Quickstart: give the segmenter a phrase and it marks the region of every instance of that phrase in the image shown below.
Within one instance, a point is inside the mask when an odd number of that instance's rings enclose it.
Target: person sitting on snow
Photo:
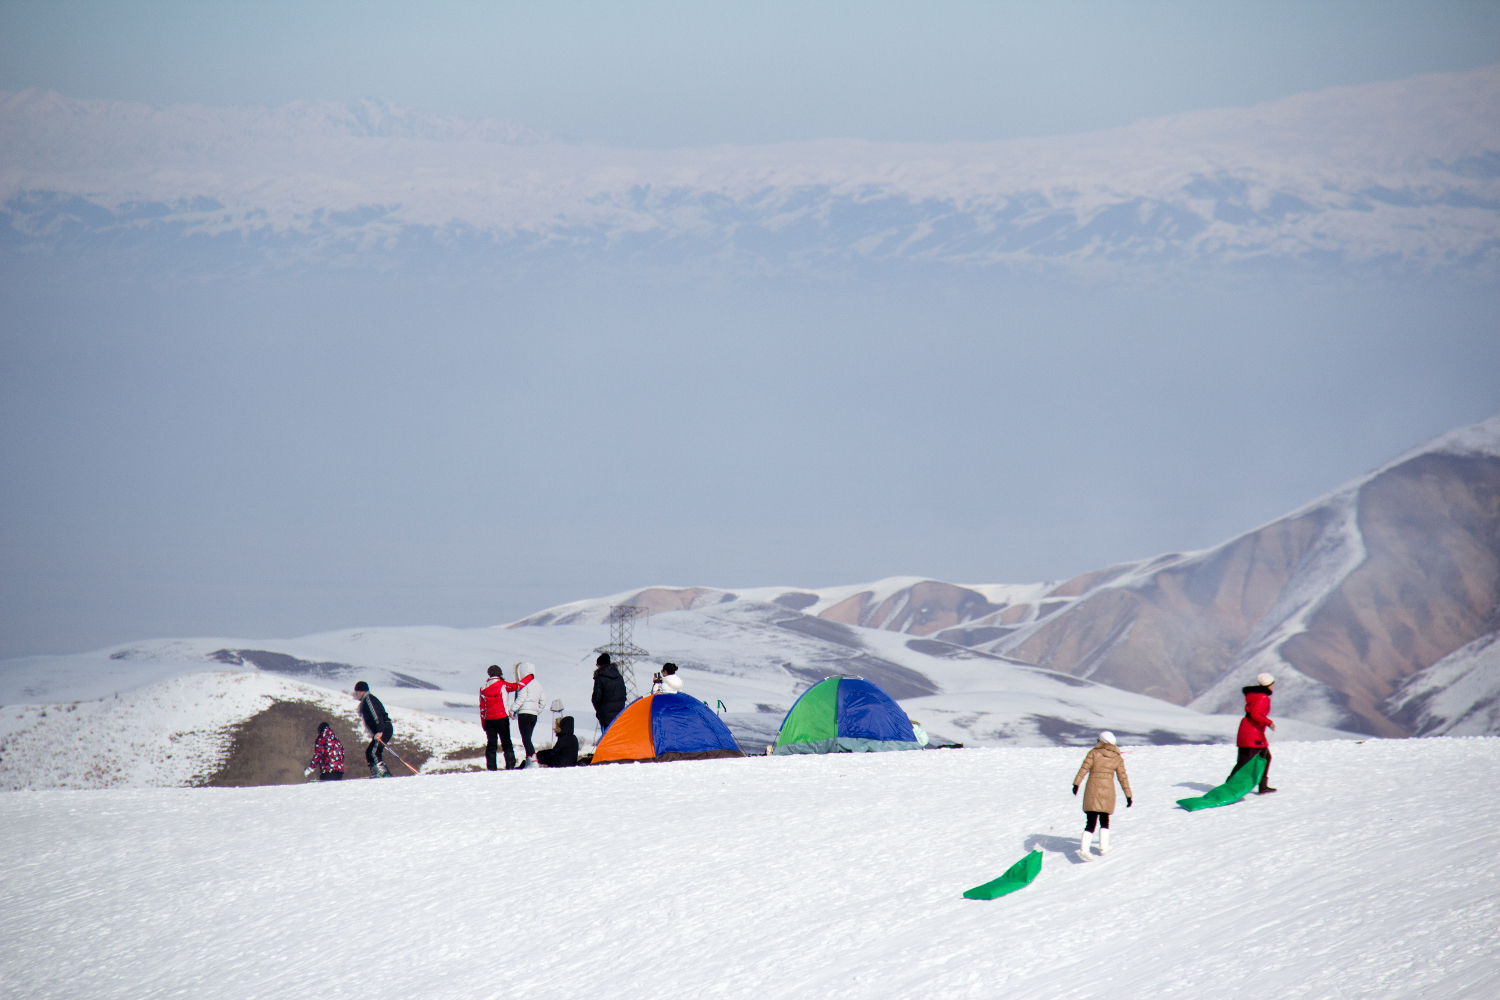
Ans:
[[[553,747],[539,751],[536,756],[537,762],[545,767],[569,767],[577,765],[579,745],[574,732],[574,721],[572,716],[564,716],[559,721],[557,738]]]
[[[1270,702],[1275,679],[1270,673],[1260,673],[1256,679],[1257,684],[1241,688],[1245,698],[1244,716],[1240,721],[1237,736],[1237,761],[1230,774],[1230,778],[1244,766],[1257,757],[1265,758],[1266,765],[1261,777],[1258,790],[1258,794],[1268,794],[1278,790],[1268,785],[1268,775],[1271,757],[1265,732],[1267,728],[1275,731],[1276,725],[1269,717]]]
[[[1128,809],[1134,802],[1126,770],[1113,733],[1106,731],[1100,733],[1095,747],[1089,751],[1074,779],[1072,792],[1077,795],[1080,782],[1088,774],[1088,782],[1082,804],[1086,815],[1086,826],[1081,838],[1080,849],[1083,860],[1093,860],[1090,851],[1096,824],[1099,826],[1100,855],[1109,853],[1109,819],[1115,808],[1114,782],[1117,778],[1126,795]]]
[[[330,723],[323,721],[319,726],[311,763],[304,771],[304,776],[310,776],[314,781],[342,780],[344,776],[344,750],[341,742],[332,729]]]

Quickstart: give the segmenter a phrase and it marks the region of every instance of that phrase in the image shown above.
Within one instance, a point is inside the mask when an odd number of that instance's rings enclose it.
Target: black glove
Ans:
[[[1133,804],[1133,799],[1127,795],[1127,809]]]
[[[1079,787],[1076,783],[1072,787],[1072,793],[1076,796]]]

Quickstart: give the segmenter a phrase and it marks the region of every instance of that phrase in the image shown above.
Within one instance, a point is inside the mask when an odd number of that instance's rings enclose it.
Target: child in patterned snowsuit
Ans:
[[[311,764],[304,772],[315,780],[341,780],[344,776],[344,752],[341,742],[327,721],[320,723]]]

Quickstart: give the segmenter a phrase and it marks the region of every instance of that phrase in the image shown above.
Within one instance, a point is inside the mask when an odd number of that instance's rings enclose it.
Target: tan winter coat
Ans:
[[[1074,780],[1075,785],[1080,784],[1087,773],[1088,783],[1084,791],[1082,807],[1085,812],[1098,812],[1112,814],[1115,809],[1115,798],[1114,781],[1117,777],[1128,799],[1133,797],[1123,760],[1118,748],[1101,740],[1086,756]]]

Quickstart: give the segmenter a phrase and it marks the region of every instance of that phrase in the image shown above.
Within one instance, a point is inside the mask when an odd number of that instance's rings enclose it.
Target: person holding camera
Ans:
[[[680,693],[683,689],[684,685],[676,664],[669,662],[664,664],[660,672],[654,673],[653,680],[652,694],[663,693],[667,694]]]

